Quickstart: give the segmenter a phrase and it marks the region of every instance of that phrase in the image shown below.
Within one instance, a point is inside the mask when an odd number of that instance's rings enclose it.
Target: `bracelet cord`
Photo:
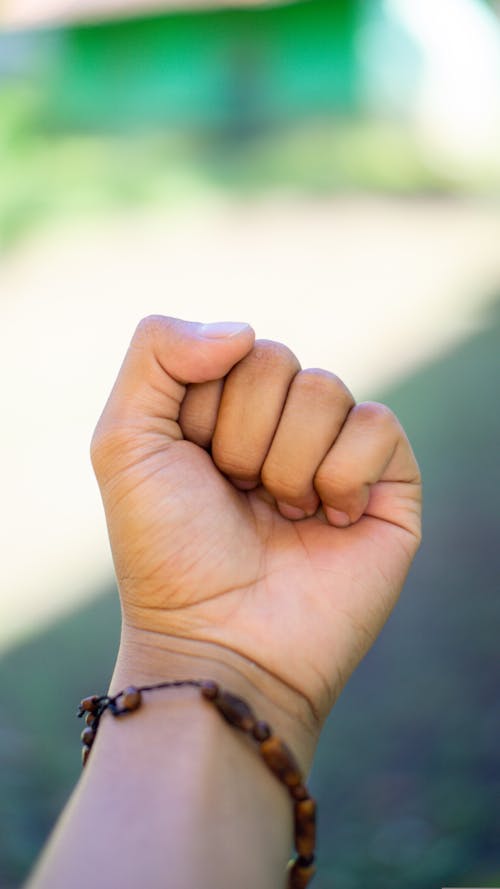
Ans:
[[[109,710],[114,717],[123,717],[141,706],[143,692],[182,686],[199,687],[202,698],[214,705],[226,722],[248,735],[257,743],[260,755],[272,773],[287,788],[294,807],[294,841],[297,854],[288,864],[288,889],[306,889],[315,873],[316,815],[316,803],[309,793],[294,755],[283,741],[273,733],[268,723],[257,719],[253,711],[246,701],[221,688],[213,679],[168,680],[154,685],[137,687],[131,686],[113,696],[106,695],[100,696],[92,695],[82,699],[77,714],[79,718],[85,716],[86,726],[81,734],[82,747],[82,766],[87,763],[100,721],[105,711]]]

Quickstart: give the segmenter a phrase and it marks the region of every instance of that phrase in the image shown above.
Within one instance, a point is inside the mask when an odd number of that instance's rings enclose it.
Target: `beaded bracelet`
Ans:
[[[82,766],[86,764],[103,713],[108,710],[116,717],[121,717],[139,708],[142,701],[142,692],[163,688],[186,686],[198,687],[203,698],[213,704],[227,722],[245,733],[258,743],[261,756],[266,764],[279,781],[285,785],[292,799],[294,807],[294,837],[297,854],[288,864],[288,889],[306,889],[315,872],[314,857],[316,830],[316,804],[309,794],[296,759],[284,742],[274,735],[268,724],[257,719],[250,706],[242,699],[223,689],[214,680],[175,680],[138,688],[131,686],[113,696],[90,696],[81,700],[77,716],[85,716],[86,728],[81,732],[82,748]]]

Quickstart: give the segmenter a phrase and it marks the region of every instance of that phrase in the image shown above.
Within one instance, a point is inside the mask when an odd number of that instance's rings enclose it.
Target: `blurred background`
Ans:
[[[293,348],[304,366],[325,366],[344,378],[358,399],[383,399],[399,414],[422,466],[425,486],[424,543],[395,613],[338,702],[325,728],[311,782],[320,805],[319,889],[429,889],[433,887],[500,886],[499,796],[499,520],[500,188],[500,5],[475,0],[319,0],[277,4],[102,0],[11,0],[3,3],[0,45],[0,368],[2,379],[2,593],[0,611],[0,886],[19,888],[79,775],[79,725],[73,715],[80,696],[107,688],[119,636],[119,613],[103,514],[88,455],[90,437],[136,323],[151,312],[202,320],[249,320],[260,337],[282,340]]]

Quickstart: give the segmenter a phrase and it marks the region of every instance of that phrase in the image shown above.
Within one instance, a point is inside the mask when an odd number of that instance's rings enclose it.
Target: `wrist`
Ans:
[[[75,868],[75,862],[82,859],[82,836],[87,860],[91,861],[94,885],[135,889],[139,886],[161,889],[167,880],[178,889],[199,886],[209,889],[229,889],[241,883],[242,874],[248,885],[271,889],[282,883],[293,836],[293,811],[286,788],[270,773],[249,737],[227,726],[211,703],[202,699],[198,688],[183,687],[145,691],[140,709],[117,719],[108,710],[102,714],[92,749],[64,829],[64,843],[60,843],[63,830],[56,832],[39,868],[34,885],[40,888],[71,885],[72,889],[85,889],[89,882],[88,868]]]
[[[224,688],[246,700],[259,718],[269,723],[274,733],[282,737],[293,751],[304,774],[309,773],[321,726],[313,716],[307,703],[299,694],[255,663],[233,651],[216,644],[143,630],[123,624],[120,647],[109,691],[111,695],[130,685],[138,686],[157,683],[167,680],[198,679],[214,679]]]

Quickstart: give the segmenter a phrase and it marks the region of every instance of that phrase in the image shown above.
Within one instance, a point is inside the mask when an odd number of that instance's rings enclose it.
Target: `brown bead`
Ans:
[[[309,798],[309,793],[306,786],[300,783],[290,788],[290,793],[293,798],[297,800],[305,800]]]
[[[302,776],[298,765],[292,753],[284,742],[280,740],[277,736],[272,736],[260,744],[260,752],[267,765],[280,780],[289,787],[293,787],[302,783]]]
[[[82,767],[85,766],[87,761],[90,754],[90,747],[85,745],[84,745],[82,749]]]
[[[270,727],[266,722],[262,721],[257,721],[253,729],[253,736],[257,741],[261,742],[267,740],[271,735],[271,731]]]
[[[312,799],[305,800],[296,802],[294,807],[295,829],[295,846],[300,856],[307,857],[313,855],[316,843],[316,802]]]
[[[228,723],[246,732],[251,732],[255,724],[255,717],[249,705],[242,699],[226,691],[220,691],[214,700],[214,704]]]
[[[132,686],[125,689],[119,700],[120,707],[124,710],[129,711],[133,711],[139,708],[141,704],[141,692],[136,688]]]
[[[96,734],[92,727],[86,727],[81,734],[81,740],[84,745],[91,746],[95,738]]]
[[[302,864],[299,857],[294,863],[289,872],[289,889],[306,889],[306,888],[316,872],[315,863],[307,864]]]
[[[94,726],[97,720],[97,718],[95,714],[91,712],[87,712],[85,718],[85,724],[88,726]]]
[[[97,708],[98,697],[97,695],[93,695],[85,698],[81,700],[80,705],[80,709],[83,711],[96,712]]]
[[[216,698],[219,693],[219,687],[217,683],[213,680],[204,680],[201,685],[201,693],[204,698],[212,701]]]

